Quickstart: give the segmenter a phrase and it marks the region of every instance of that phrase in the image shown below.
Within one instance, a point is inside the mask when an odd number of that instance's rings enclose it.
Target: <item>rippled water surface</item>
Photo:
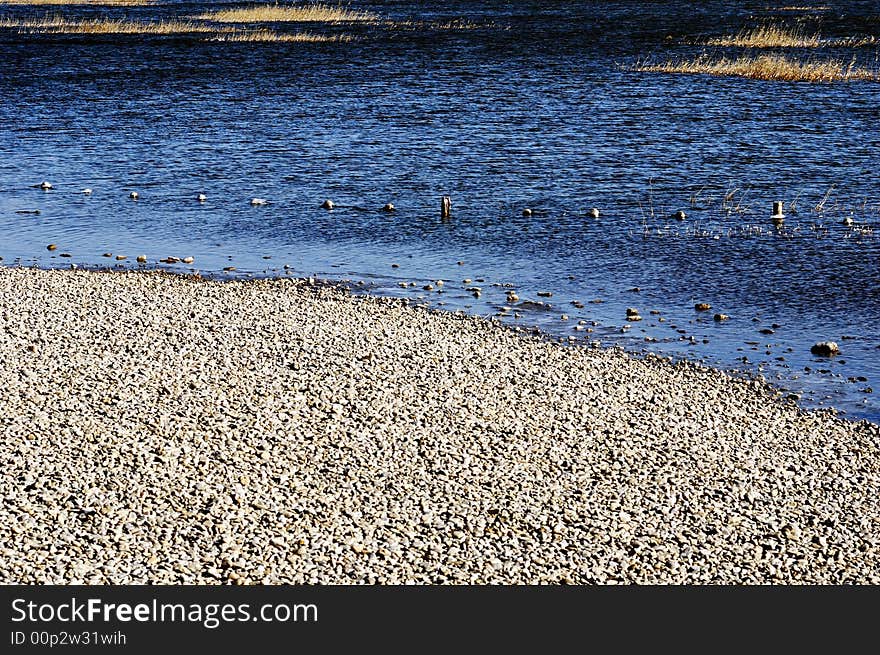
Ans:
[[[764,374],[811,406],[833,406],[876,421],[880,415],[880,83],[807,84],[634,72],[635,63],[699,54],[702,40],[777,18],[829,37],[880,36],[880,11],[875,2],[823,2],[824,10],[795,12],[772,9],[773,2],[679,2],[457,2],[436,4],[390,1],[352,4],[398,24],[309,26],[310,31],[354,35],[348,43],[222,43],[194,36],[101,36],[29,34],[0,27],[0,255],[6,264],[138,266],[134,257],[194,256],[196,264],[168,266],[183,271],[308,275],[364,282],[362,287],[489,316],[511,307],[500,320],[547,329],[559,336],[650,350]],[[60,7],[51,14],[148,18],[195,15],[212,3],[173,3],[114,9]],[[802,56],[832,56],[876,68],[879,49],[870,46]],[[810,345],[826,338],[839,342],[843,354],[827,360],[810,354]],[[2,17],[44,16],[46,8],[0,6]],[[773,200],[785,201],[786,223],[777,229],[770,220]],[[452,219],[440,221],[440,196],[452,197]],[[644,320],[627,323],[627,307],[638,308]],[[464,19],[468,29],[449,29],[443,24]],[[50,192],[33,187],[45,179],[55,186]],[[102,257],[104,252],[129,256],[122,262]],[[326,197],[337,205],[331,212],[319,207]],[[253,196],[268,199],[265,206],[250,206]],[[698,302],[712,304],[708,312],[694,311]],[[303,26],[275,25],[280,32]]]

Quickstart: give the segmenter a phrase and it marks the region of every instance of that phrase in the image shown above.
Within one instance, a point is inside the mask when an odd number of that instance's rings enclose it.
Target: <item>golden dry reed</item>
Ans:
[[[193,21],[165,20],[153,22],[118,19],[71,20],[60,16],[39,19],[21,20],[7,18],[0,21],[0,28],[11,28],[30,33],[63,34],[168,34],[213,33],[220,32],[224,29]]]
[[[154,4],[159,0],[0,0],[0,5],[13,5],[34,6],[57,5],[86,6],[138,6]]]
[[[368,22],[375,21],[378,17],[371,12],[350,10],[343,7],[318,4],[295,6],[287,6],[274,4],[221,10],[203,13],[197,16],[198,19],[227,23],[276,22],[325,22],[329,23],[346,22]]]
[[[735,76],[763,80],[821,82],[829,82],[859,80],[880,81],[880,72],[857,67],[853,61],[848,64],[838,60],[800,60],[776,54],[755,56],[745,56],[734,59],[727,58],[713,59],[706,55],[702,55],[693,60],[670,61],[659,64],[637,64],[635,70],[642,72],[655,72],[689,74],[705,74],[721,76]]]
[[[200,22],[171,20],[157,22],[114,20],[71,21],[59,16],[40,20],[20,21],[9,19],[0,20],[0,28],[14,28],[28,33],[51,34],[131,34],[164,35],[212,34],[207,40],[229,42],[265,42],[334,43],[349,42],[353,40],[352,36],[345,34],[325,35],[306,32],[288,33],[281,33],[266,29],[243,30],[232,27],[209,25]]]
[[[772,11],[797,11],[801,12],[806,11],[826,11],[830,9],[830,7],[825,5],[811,6],[798,6],[788,5],[790,6],[772,7],[768,7],[765,9]]]
[[[728,36],[709,39],[706,45],[726,47],[730,46],[756,48],[791,47],[818,47],[823,44],[818,34],[806,35],[801,30],[788,28],[780,25],[763,25],[752,29],[745,29],[734,36]]]
[[[877,40],[873,37],[858,37],[838,39],[824,39],[818,34],[806,34],[802,30],[781,25],[772,25],[768,24],[749,29],[745,29],[733,36],[720,37],[709,39],[705,44],[710,46],[756,48],[817,48],[825,46],[835,47],[840,46],[857,47],[874,44]]]
[[[354,39],[349,35],[342,34],[336,35],[325,35],[306,32],[292,33],[280,33],[265,29],[248,31],[234,31],[226,33],[221,33],[209,39],[210,41],[231,42],[285,42],[308,43],[349,42]]]

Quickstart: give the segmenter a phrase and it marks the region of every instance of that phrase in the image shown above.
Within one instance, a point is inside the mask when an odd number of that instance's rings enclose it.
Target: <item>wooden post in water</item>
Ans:
[[[451,200],[449,196],[442,196],[441,201],[441,219],[446,220],[450,218],[451,214]]]

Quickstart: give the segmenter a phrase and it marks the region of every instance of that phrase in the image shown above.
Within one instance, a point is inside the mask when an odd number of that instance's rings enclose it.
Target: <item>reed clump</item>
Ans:
[[[0,0],[0,5],[40,6],[59,5],[82,6],[139,6],[155,4],[158,0]]]
[[[826,5],[809,6],[799,5],[786,5],[788,6],[774,7],[768,7],[765,9],[772,11],[795,11],[799,12],[820,11],[826,11],[830,9],[830,7]]]
[[[20,20],[8,18],[0,20],[0,28],[15,29],[28,33],[59,34],[141,34],[160,35],[221,32],[225,29],[192,21],[171,20],[153,21],[138,21],[119,19],[71,20],[60,16],[29,20]]]
[[[763,25],[750,29],[744,29],[735,35],[714,38],[707,40],[707,45],[725,47],[767,48],[786,47],[816,48],[822,46],[822,40],[818,34],[807,35],[802,30],[779,25]]]
[[[326,23],[369,22],[377,20],[378,16],[370,12],[353,10],[342,7],[319,4],[314,4],[299,6],[287,6],[274,4],[250,7],[236,8],[205,12],[195,17],[201,20],[226,23],[279,22],[322,22]]]
[[[641,63],[636,65],[635,70],[642,72],[657,72],[681,74],[704,74],[720,76],[734,76],[762,80],[787,81],[801,81],[821,83],[858,80],[869,81],[880,81],[880,72],[859,67],[853,61],[847,64],[839,60],[801,60],[781,55],[773,54],[714,59],[704,54],[692,60],[669,61],[657,64]]]
[[[266,29],[244,31],[233,31],[220,34],[207,40],[222,42],[284,42],[307,43],[332,43],[349,42],[353,40],[353,36],[344,34],[330,35],[317,34],[308,32],[288,33],[281,33]]]
[[[712,38],[706,41],[706,45],[724,47],[763,48],[812,48],[846,46],[851,47],[857,47],[875,44],[877,40],[872,36],[834,39],[823,39],[818,33],[808,34],[801,29],[789,27],[778,24],[766,24],[757,27],[744,29],[736,35]]]

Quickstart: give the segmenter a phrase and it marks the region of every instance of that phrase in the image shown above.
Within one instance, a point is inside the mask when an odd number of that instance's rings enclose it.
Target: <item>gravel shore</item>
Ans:
[[[1,268],[0,273],[0,528],[0,581],[7,583],[802,583],[880,583],[880,431],[874,423],[842,421],[828,412],[804,412],[763,384],[691,364],[633,357],[616,350],[567,347],[517,333],[482,319],[410,307],[398,300],[352,296],[338,288],[293,280],[221,282],[155,273],[121,273]]]

